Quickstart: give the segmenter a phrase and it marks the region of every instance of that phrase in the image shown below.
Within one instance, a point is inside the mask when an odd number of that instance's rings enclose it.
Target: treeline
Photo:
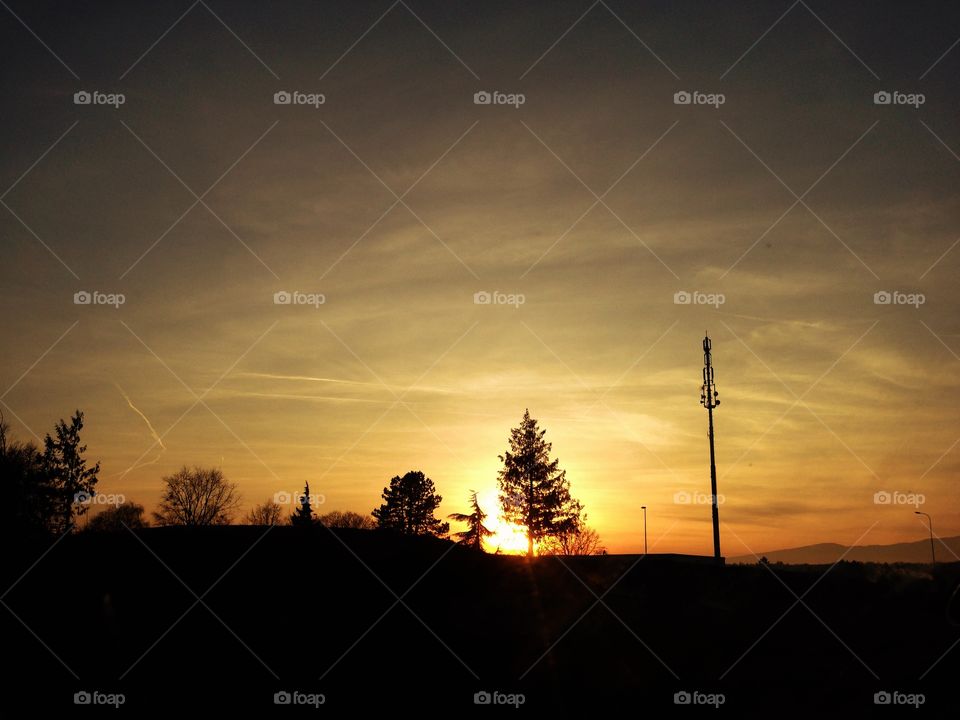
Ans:
[[[8,427],[0,420],[0,482],[9,501],[0,505],[9,515],[5,527],[21,531],[60,534],[71,531],[97,498],[99,463],[88,467],[80,439],[84,415],[78,409],[68,423],[60,420],[42,446],[8,439]],[[510,432],[509,449],[498,458],[504,464],[498,474],[500,513],[506,522],[524,528],[528,554],[605,554],[596,531],[587,526],[583,505],[571,495],[569,482],[557,459],[550,459],[552,445],[545,440],[545,432],[526,411],[520,424]],[[274,497],[251,508],[240,520],[248,525],[344,528],[387,531],[405,535],[449,536],[450,524],[435,516],[442,499],[433,481],[418,469],[393,477],[381,493],[382,503],[367,515],[351,511],[317,514],[308,483],[291,513]],[[242,499],[237,484],[227,480],[219,468],[185,467],[163,478],[161,499],[152,515],[152,523],[159,526],[211,526],[231,524],[240,509]],[[106,532],[149,527],[142,505],[122,499],[93,515],[83,531]],[[481,508],[476,490],[470,492],[467,512],[449,514],[448,519],[467,526],[449,537],[457,542],[480,552],[495,534],[487,525],[487,513]]]
[[[22,534],[43,533],[60,534],[71,531],[77,518],[89,510],[89,501],[94,495],[100,467],[99,462],[89,467],[85,458],[86,446],[81,444],[80,433],[83,427],[83,413],[77,410],[68,423],[61,419],[55,426],[52,435],[46,433],[42,447],[34,443],[15,440],[9,436],[9,428],[0,414],[0,490],[3,494],[3,501],[0,505],[0,526],[6,531]]]

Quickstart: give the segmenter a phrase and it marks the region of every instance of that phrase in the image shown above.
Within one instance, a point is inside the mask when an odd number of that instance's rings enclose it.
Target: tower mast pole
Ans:
[[[719,561],[721,557],[720,542],[717,485],[714,438],[713,409],[720,404],[714,381],[714,371],[712,365],[712,342],[706,333],[703,342],[704,359],[703,380],[700,403],[708,410],[708,431],[710,458],[711,498],[714,556]]]

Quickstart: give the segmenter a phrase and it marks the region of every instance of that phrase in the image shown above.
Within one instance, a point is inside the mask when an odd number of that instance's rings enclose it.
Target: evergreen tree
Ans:
[[[482,552],[484,538],[494,535],[493,531],[484,526],[483,522],[488,515],[480,508],[476,491],[471,491],[470,501],[472,509],[471,514],[453,513],[447,517],[458,522],[466,522],[469,528],[465,531],[456,533],[455,537],[459,538],[458,543],[462,544]]]
[[[54,496],[45,464],[43,453],[33,442],[23,442],[8,437],[9,429],[0,411],[0,492],[4,501],[0,504],[0,533],[16,535],[49,531],[53,524],[52,520],[57,509],[52,502]]]
[[[295,526],[309,527],[315,523],[311,506],[309,483],[305,483],[304,493],[300,498],[300,503],[291,517],[291,524]]]
[[[526,410],[520,425],[511,430],[510,449],[499,458],[504,465],[498,475],[501,502],[506,520],[526,527],[528,542],[528,556],[533,557],[535,543],[543,539],[574,531],[579,528],[582,505],[570,495],[570,487],[564,470],[559,470],[559,461],[550,459],[551,443],[544,441],[545,433]]]
[[[449,524],[434,517],[434,513],[442,500],[441,496],[436,493],[434,483],[420,471],[410,471],[402,477],[396,476],[391,479],[389,487],[383,488],[382,497],[385,502],[371,513],[376,520],[380,529],[387,529],[410,535],[428,535],[445,536],[449,530]]]
[[[88,468],[84,456],[87,447],[80,444],[80,432],[83,427],[83,413],[77,409],[68,426],[62,418],[55,427],[56,438],[46,435],[44,443],[44,465],[49,478],[52,496],[53,512],[50,521],[52,530],[57,533],[67,532],[74,525],[74,515],[83,515],[89,508],[89,499],[94,495],[100,463]]]

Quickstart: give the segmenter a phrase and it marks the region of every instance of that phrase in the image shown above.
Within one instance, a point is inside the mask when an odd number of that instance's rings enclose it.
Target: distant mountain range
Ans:
[[[840,560],[883,563],[905,562],[914,563],[929,563],[931,559],[931,551],[929,539],[914,542],[885,545],[865,545],[855,546],[847,552],[848,546],[832,543],[824,543],[794,548],[756,553],[760,557],[766,557],[769,562],[781,562],[789,564],[830,564]],[[960,535],[948,538],[934,539],[937,562],[957,562],[960,555]],[[727,558],[727,563],[757,563],[757,558],[752,555],[741,555]]]

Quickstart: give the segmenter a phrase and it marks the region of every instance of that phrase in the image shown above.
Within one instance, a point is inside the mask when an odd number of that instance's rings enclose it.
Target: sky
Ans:
[[[82,408],[89,456],[102,462],[98,490],[154,507],[165,475],[185,465],[219,466],[241,491],[245,508],[310,484],[326,510],[373,510],[390,478],[420,468],[437,483],[443,514],[467,511],[469,491],[477,489],[493,514],[499,454],[527,408],[540,423],[588,516],[610,552],[642,552],[645,504],[650,552],[712,553],[706,418],[699,401],[704,331],[712,337],[720,404],[715,416],[722,550],[731,556],[822,542],[871,544],[923,540],[927,530],[916,510],[931,513],[938,536],[959,534],[960,392],[958,91],[960,11],[946,3],[745,2],[741,3],[510,2],[232,3],[209,0],[166,4],[9,2],[0,12],[5,152],[0,163],[0,282],[5,348],[0,360],[0,410],[20,439],[42,438],[56,420]],[[275,103],[275,93],[300,93],[290,104]],[[294,303],[276,303],[276,293],[297,293]]]

